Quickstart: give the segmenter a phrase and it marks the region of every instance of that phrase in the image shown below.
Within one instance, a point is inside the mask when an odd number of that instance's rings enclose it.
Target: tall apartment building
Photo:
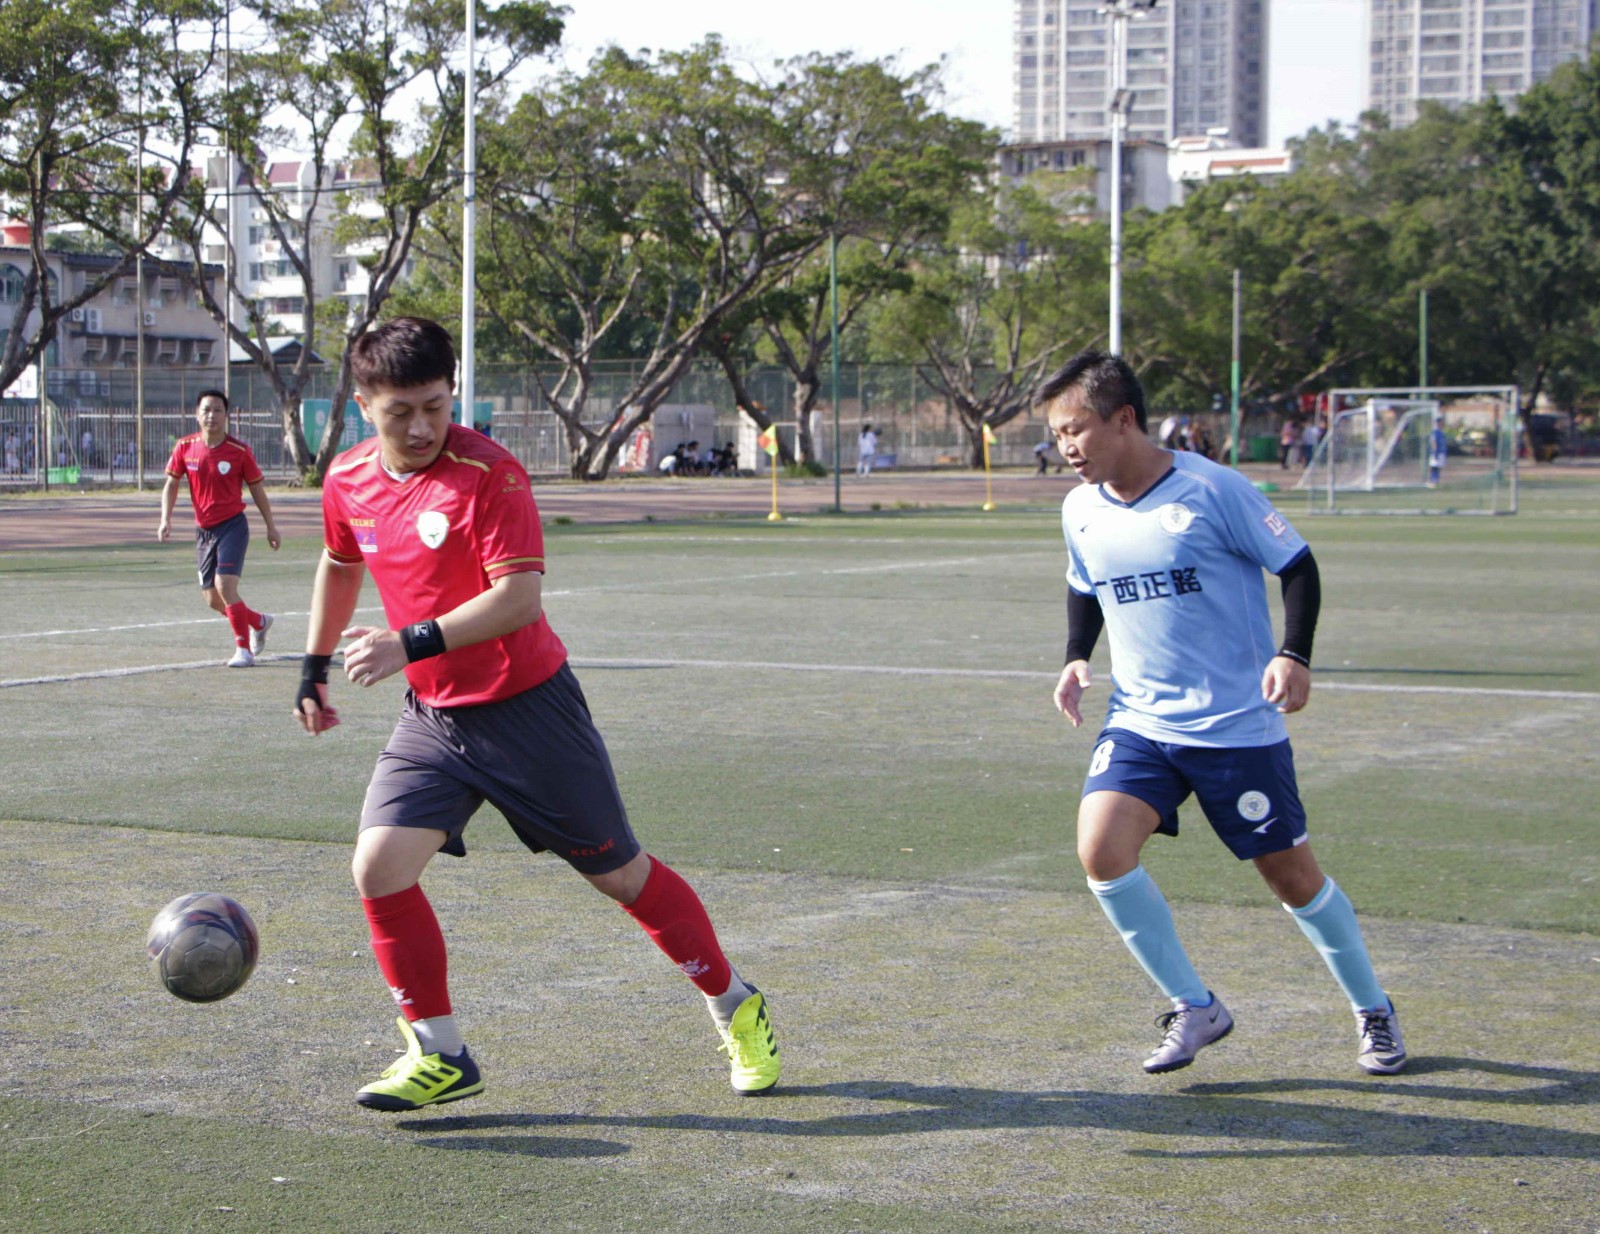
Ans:
[[[1600,0],[1367,0],[1365,16],[1368,52],[1364,94],[1366,108],[1383,111],[1397,127],[1414,121],[1422,99],[1450,105],[1479,101],[1491,95],[1510,100],[1548,76],[1560,62],[1586,54],[1591,39],[1600,31]]]
[[[1127,136],[1164,144],[1176,138],[1226,128],[1230,144],[1249,147],[1264,145],[1266,134],[1268,23],[1266,0],[1160,0],[1150,13],[1128,23],[1127,84],[1133,93]],[[1112,81],[1110,22],[1101,0],[1014,0],[1014,141],[1021,143],[1108,137],[1107,107]]]
[[[308,253],[313,286],[319,301],[341,300],[354,313],[365,298],[369,282],[362,258],[374,255],[377,245],[370,240],[341,241],[336,228],[341,215],[372,214],[378,207],[369,169],[357,164],[337,163],[326,168],[320,192],[311,161],[278,161],[266,166],[261,195],[270,195],[284,215],[283,233],[291,246]],[[201,169],[216,217],[228,216],[235,258],[234,296],[257,302],[271,329],[290,336],[302,333],[306,308],[304,283],[279,238],[268,211],[244,175],[235,168],[230,192],[227,159],[214,153]],[[203,255],[207,261],[226,262],[225,238],[219,229],[208,225],[203,234]],[[233,317],[242,324],[247,318],[237,305]],[[403,274],[410,275],[415,262],[409,259]],[[310,246],[303,240],[310,226]]]

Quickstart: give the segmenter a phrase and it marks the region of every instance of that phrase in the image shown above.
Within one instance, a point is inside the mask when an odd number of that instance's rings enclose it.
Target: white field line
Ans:
[[[900,666],[657,658],[625,659],[575,656],[570,659],[576,669],[597,668],[652,670],[693,669],[748,670],[854,675],[876,675],[946,679],[1032,680],[1043,683],[1056,681],[1057,673],[1029,670],[936,668]],[[1318,681],[1316,690],[1403,695],[1439,695],[1535,699],[1547,701],[1600,702],[1600,693],[1588,692],[1453,686],[1367,684]],[[223,668],[225,663],[216,657],[208,660],[135,666],[29,678],[0,679],[0,689],[15,687],[129,677],[160,672]],[[257,663],[299,661],[297,652],[257,656]]]
[[[698,585],[713,586],[729,583],[791,577],[812,577],[926,569],[970,565],[993,559],[993,554],[985,557],[945,558],[916,561],[894,561],[825,570],[802,569],[754,572],[714,577],[708,576],[695,580]],[[0,641],[24,639],[89,635],[204,624],[221,620],[217,615],[212,617],[95,627],[14,632],[0,634]],[[548,598],[579,596],[619,591],[649,590],[651,585],[631,582],[580,588],[546,590],[542,593]],[[308,612],[275,612],[274,617],[305,617]],[[382,606],[365,606],[356,612],[379,612]]]

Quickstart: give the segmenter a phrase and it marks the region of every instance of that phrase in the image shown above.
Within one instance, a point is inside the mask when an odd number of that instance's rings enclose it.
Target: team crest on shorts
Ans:
[[[1271,811],[1271,800],[1261,791],[1251,790],[1241,795],[1237,803],[1238,812],[1246,821],[1257,822],[1266,817]]]
[[[424,545],[432,549],[438,549],[444,542],[448,533],[449,525],[447,516],[440,511],[431,510],[422,512],[418,517],[416,524],[417,532]]]
[[[229,473],[231,469],[231,462],[225,460],[218,463],[218,470],[219,474],[225,475]]]
[[[1162,506],[1156,511],[1159,526],[1165,531],[1174,535],[1181,534],[1187,531],[1194,519],[1194,512],[1182,504],[1174,502]]]

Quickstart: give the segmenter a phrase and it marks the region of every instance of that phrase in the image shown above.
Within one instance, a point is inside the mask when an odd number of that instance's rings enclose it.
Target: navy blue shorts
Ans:
[[[1306,816],[1298,794],[1291,747],[1288,741],[1261,747],[1223,748],[1200,747],[1158,742],[1121,728],[1102,730],[1096,742],[1083,792],[1112,791],[1128,794],[1150,805],[1160,817],[1159,833],[1178,835],[1178,808],[1193,792],[1217,835],[1241,861],[1299,846],[1307,840]]]
[[[378,760],[367,790],[359,827],[400,826],[437,829],[448,833],[441,852],[464,857],[463,831],[472,815],[487,800],[504,814],[518,838],[532,851],[551,851],[584,874],[603,874],[622,867],[641,851],[628,822],[608,754],[571,667],[564,664],[551,679],[508,699],[478,706],[436,709],[421,703],[409,689],[394,732]]]
[[[200,588],[212,589],[216,574],[241,576],[249,538],[249,525],[247,516],[242,512],[212,527],[196,529],[196,556]]]

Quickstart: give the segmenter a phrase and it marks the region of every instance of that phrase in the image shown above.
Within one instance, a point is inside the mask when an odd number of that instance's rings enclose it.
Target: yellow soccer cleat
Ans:
[[[763,994],[751,987],[754,992],[740,1004],[727,1030],[722,1031],[723,1045],[718,1048],[728,1056],[731,1066],[731,1083],[734,1090],[742,1095],[755,1095],[768,1091],[778,1083],[781,1069],[779,1053]]]
[[[476,1095],[485,1089],[478,1067],[465,1049],[459,1056],[422,1055],[420,1043],[408,1022],[402,1016],[397,1023],[408,1046],[406,1053],[387,1068],[379,1079],[361,1089],[357,1096],[358,1103],[367,1108],[388,1112],[416,1110],[428,1105],[456,1100]]]

